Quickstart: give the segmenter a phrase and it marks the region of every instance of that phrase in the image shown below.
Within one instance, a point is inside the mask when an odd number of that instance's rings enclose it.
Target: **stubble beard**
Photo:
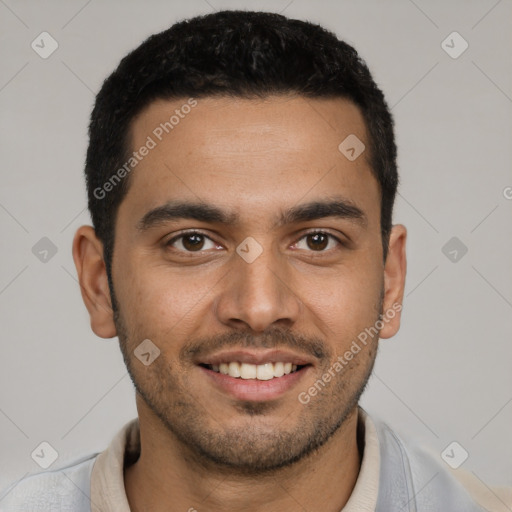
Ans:
[[[297,419],[291,427],[282,425],[289,415],[283,414],[283,422],[271,425],[265,418],[280,406],[276,401],[268,402],[238,401],[233,410],[241,419],[234,428],[221,425],[218,415],[210,418],[201,396],[193,397],[180,371],[173,372],[173,367],[160,356],[144,371],[141,364],[132,353],[137,344],[133,342],[138,337],[129,335],[122,315],[116,303],[114,318],[124,360],[136,391],[147,407],[192,458],[196,464],[222,473],[253,476],[270,475],[280,469],[291,466],[297,462],[312,455],[328,442],[340,429],[356,407],[370,377],[376,357],[378,336],[322,390],[305,405],[296,402],[290,404],[289,409],[293,416],[299,407]],[[325,361],[316,378],[321,377],[333,363],[332,359]],[[382,297],[378,306],[379,318],[382,313]],[[283,333],[278,336],[281,343],[283,338],[292,334]]]

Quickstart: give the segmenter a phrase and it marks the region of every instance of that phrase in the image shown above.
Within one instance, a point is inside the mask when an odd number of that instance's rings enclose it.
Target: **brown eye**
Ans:
[[[194,252],[198,253],[208,249],[219,248],[209,237],[202,233],[198,232],[190,232],[188,233],[183,233],[173,238],[166,243],[166,246],[178,252],[186,252],[190,253]]]
[[[316,232],[312,232],[305,235],[297,242],[296,247],[299,249],[305,249],[310,251],[319,252],[324,252],[337,246],[342,245],[340,241],[334,236],[330,234],[325,232],[318,231]]]
[[[204,245],[204,236],[197,234],[187,235],[183,236],[182,240],[182,244],[185,249],[191,251],[196,251],[201,249]]]
[[[310,249],[314,250],[318,250],[323,251],[327,246],[329,241],[328,236],[324,233],[315,233],[313,234],[307,235],[307,244]]]

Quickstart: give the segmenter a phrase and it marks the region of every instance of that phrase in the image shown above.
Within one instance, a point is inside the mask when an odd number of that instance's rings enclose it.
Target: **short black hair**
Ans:
[[[88,192],[88,204],[96,234],[103,244],[105,264],[112,294],[111,269],[115,235],[115,221],[119,206],[128,191],[130,176],[119,172],[132,153],[130,131],[133,118],[155,100],[220,96],[247,98],[263,98],[273,95],[293,94],[309,98],[345,98],[358,106],[364,118],[369,138],[369,162],[381,190],[381,227],[384,261],[386,257],[392,223],[392,212],[398,181],[392,116],[381,91],[374,81],[366,65],[353,47],[340,40],[331,32],[316,24],[266,12],[227,10],[180,21],[164,31],[151,36],[122,59],[118,67],[104,82],[99,92],[91,115],[85,172]]]

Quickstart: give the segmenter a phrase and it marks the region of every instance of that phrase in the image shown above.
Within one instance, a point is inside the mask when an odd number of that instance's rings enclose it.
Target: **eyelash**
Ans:
[[[197,251],[191,251],[183,250],[172,248],[172,246],[175,242],[188,236],[195,235],[199,235],[215,243],[209,236],[204,233],[200,231],[194,230],[183,232],[164,243],[165,247],[171,248],[179,252],[189,254],[191,255],[204,253],[205,251],[201,250]],[[312,230],[312,231],[304,233],[294,245],[305,238],[310,235],[321,234],[327,235],[331,239],[335,240],[339,246],[345,246],[346,244],[342,242],[339,238],[330,233],[326,231],[320,230]],[[334,249],[326,249],[328,250],[314,251],[312,250],[308,252],[317,253],[321,254],[329,252]]]

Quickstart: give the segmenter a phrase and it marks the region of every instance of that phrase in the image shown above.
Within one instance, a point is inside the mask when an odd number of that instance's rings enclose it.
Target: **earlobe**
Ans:
[[[406,275],[406,242],[407,232],[405,226],[399,224],[393,226],[389,240],[389,247],[384,270],[384,283],[383,320],[384,326],[381,330],[380,335],[381,338],[389,338],[395,335],[399,330]]]
[[[90,226],[81,226],[76,232],[73,242],[73,258],[77,271],[82,297],[90,316],[91,327],[97,336],[104,338],[111,338],[117,335],[113,315],[112,305],[105,264],[103,258],[103,245],[96,235],[94,229]]]

